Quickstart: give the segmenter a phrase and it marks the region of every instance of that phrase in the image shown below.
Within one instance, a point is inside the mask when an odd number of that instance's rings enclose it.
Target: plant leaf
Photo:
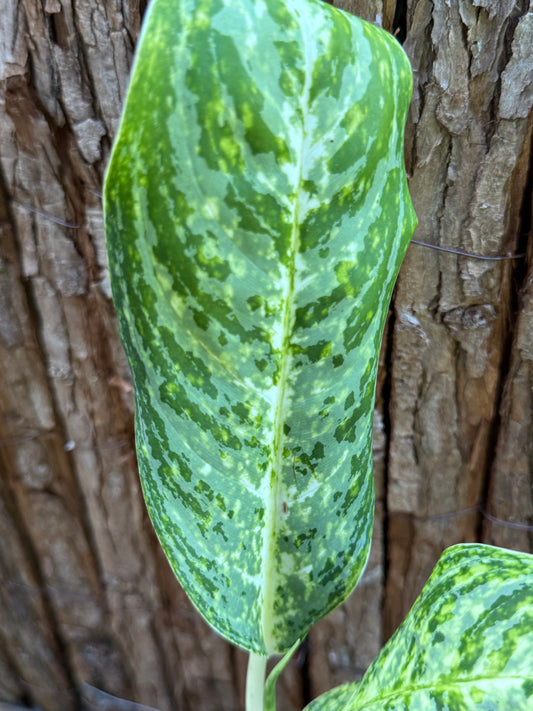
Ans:
[[[323,695],[306,707],[306,711],[380,711],[408,709],[412,711],[457,711],[475,709],[494,711],[509,709],[519,711],[533,708],[533,556],[479,544],[460,544],[444,552],[422,592],[403,623],[372,664],[362,681],[353,684],[351,696],[346,692],[350,685],[342,687],[342,706],[334,690]]]
[[[318,619],[345,599],[360,577],[368,556],[373,512],[371,437],[376,369],[384,321],[394,281],[416,222],[407,190],[403,160],[403,130],[411,87],[410,67],[398,43],[387,33],[315,0],[151,0],[145,20],[122,119],[105,181],[104,202],[111,280],[124,346],[131,366],[136,396],[136,443],[143,491],[153,524],[170,563],[192,601],[215,629],[240,646],[259,654],[284,652]]]
[[[354,688],[358,682],[353,682],[340,685],[321,695],[308,705],[303,711],[350,711],[351,707],[349,704],[353,701],[354,695]]]

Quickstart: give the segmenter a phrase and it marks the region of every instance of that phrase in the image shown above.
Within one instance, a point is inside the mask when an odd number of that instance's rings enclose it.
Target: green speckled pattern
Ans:
[[[373,511],[371,456],[372,415],[378,353],[391,292],[416,221],[407,190],[403,160],[403,131],[411,88],[411,70],[401,47],[385,32],[316,0],[151,0],[144,24],[121,124],[106,177],[104,204],[113,295],[136,392],[136,441],[143,490],[152,522],[174,571],[194,604],[216,630],[238,645],[262,655],[285,651],[315,622],[347,597],[363,571],[369,551]]]
[[[325,694],[306,707],[307,711],[503,711],[530,711],[533,707],[533,556],[479,544],[461,544],[445,551],[421,594],[403,623],[370,667],[362,681],[353,684],[351,696],[348,684]]]

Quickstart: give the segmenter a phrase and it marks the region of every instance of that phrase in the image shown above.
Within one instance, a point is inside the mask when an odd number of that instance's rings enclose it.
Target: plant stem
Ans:
[[[263,711],[264,705],[263,701],[264,691],[264,686],[267,657],[250,652],[247,671],[245,707],[246,711]]]

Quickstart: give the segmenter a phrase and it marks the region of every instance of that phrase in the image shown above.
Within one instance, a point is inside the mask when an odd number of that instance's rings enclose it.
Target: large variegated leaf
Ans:
[[[361,682],[343,686],[324,694],[307,707],[307,711],[470,711],[474,709],[489,711],[526,711],[533,708],[533,556],[477,544],[456,545],[445,551],[421,594],[404,622],[373,663]]]
[[[194,604],[217,630],[235,643],[261,654],[285,650],[318,619],[343,600],[357,582],[368,556],[372,519],[371,430],[377,358],[391,290],[415,223],[403,167],[403,131],[411,84],[410,68],[400,46],[385,32],[314,0],[152,0],[145,21],[120,128],[105,183],[106,228],[113,292],[136,393],[136,438],[142,484],[151,519],[172,567]]]

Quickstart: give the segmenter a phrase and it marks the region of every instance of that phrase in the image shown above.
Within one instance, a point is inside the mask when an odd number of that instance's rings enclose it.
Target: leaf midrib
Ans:
[[[364,694],[364,689],[357,688],[355,691],[356,696],[352,697],[351,703],[356,703],[357,705],[353,707],[354,711],[359,711],[379,703],[396,698],[400,698],[408,694],[429,691],[444,691],[481,683],[500,683],[503,681],[523,681],[532,677],[511,674],[509,675],[482,676],[461,680],[460,678],[448,683],[431,683],[413,684],[404,686],[400,689],[386,693],[380,693],[368,699],[362,699],[360,704],[357,699],[357,696],[360,692]]]
[[[306,120],[308,113],[312,67],[312,58],[309,50],[311,46],[304,17],[301,24],[303,45],[305,49],[305,80],[301,100],[302,122],[300,145],[298,151],[298,180],[293,203],[291,241],[290,246],[289,277],[284,302],[283,323],[281,345],[281,364],[277,397],[273,405],[274,415],[274,428],[272,466],[270,476],[269,496],[265,510],[265,520],[263,554],[262,615],[261,625],[265,647],[268,654],[279,651],[273,634],[274,626],[274,603],[276,595],[276,579],[275,570],[277,534],[283,503],[280,497],[280,483],[283,464],[283,451],[285,415],[289,404],[288,380],[292,358],[290,346],[295,316],[295,288],[296,256],[299,252],[300,244],[300,197],[302,193],[304,150],[307,134]]]

